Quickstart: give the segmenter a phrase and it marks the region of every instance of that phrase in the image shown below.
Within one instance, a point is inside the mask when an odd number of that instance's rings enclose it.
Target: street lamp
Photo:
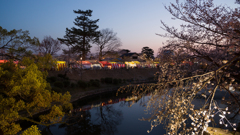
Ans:
[[[82,79],[82,57],[80,58],[81,62],[81,81]]]

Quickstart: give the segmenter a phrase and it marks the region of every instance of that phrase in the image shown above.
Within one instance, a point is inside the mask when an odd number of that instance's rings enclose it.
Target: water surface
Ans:
[[[146,121],[140,121],[139,119],[143,117],[146,118],[151,116],[144,111],[146,105],[146,101],[150,98],[151,94],[149,94],[139,99],[137,97],[133,97],[129,94],[122,94],[116,97],[116,92],[111,92],[92,96],[77,101],[73,103],[74,108],[70,116],[66,116],[68,122],[64,124],[57,124],[47,127],[38,125],[40,130],[41,130],[43,135],[80,135],[78,134],[85,135],[128,135],[162,135],[167,133],[162,124],[156,127],[149,133],[147,133],[147,130],[150,130],[150,122]],[[194,102],[195,106],[198,107],[204,103],[204,99],[195,99]],[[218,103],[221,107],[225,107],[219,100]],[[218,121],[219,117],[215,117],[215,121]]]

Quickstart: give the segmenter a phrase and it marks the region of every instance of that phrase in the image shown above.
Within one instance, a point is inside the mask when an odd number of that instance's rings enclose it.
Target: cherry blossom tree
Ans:
[[[171,63],[167,62],[163,62],[160,66],[160,70],[158,74],[158,84],[153,84],[143,89],[141,85],[137,86],[133,91],[133,95],[140,96],[149,91],[153,91],[153,93],[147,104],[146,111],[151,114],[151,117],[141,119],[151,121],[151,128],[148,132],[158,125],[165,123],[168,134],[202,134],[207,131],[207,129],[210,123],[217,114],[220,117],[219,124],[223,124],[226,127],[232,127],[233,130],[236,130],[236,121],[230,121],[230,116],[234,119],[239,113],[240,103],[238,93],[232,92],[239,90],[239,68],[240,54],[239,50],[240,36],[239,21],[240,13],[239,8],[233,9],[229,7],[215,5],[212,0],[186,0],[183,2],[176,1],[176,3],[170,3],[170,6],[165,6],[166,10],[172,15],[174,20],[179,20],[184,23],[177,28],[169,26],[165,22],[161,21],[163,30],[166,31],[166,34],[156,34],[169,39],[161,50],[172,50],[179,53],[183,51],[186,55],[181,55],[182,60],[178,59],[173,55],[165,55],[165,59],[171,60]],[[228,107],[220,108],[215,99],[216,93],[222,92],[226,92],[229,98],[223,96],[222,99]],[[188,59],[192,59],[205,65],[207,67],[198,66],[193,69],[192,67],[183,67],[182,62]],[[199,95],[206,100],[200,108],[194,106],[194,101]],[[192,68],[190,75],[187,68]],[[187,123],[191,123],[191,126],[187,126]],[[229,114],[233,112],[233,116]]]

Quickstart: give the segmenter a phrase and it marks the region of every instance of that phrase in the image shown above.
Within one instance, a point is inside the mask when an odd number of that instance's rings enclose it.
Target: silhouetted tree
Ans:
[[[126,49],[121,49],[119,52],[120,55],[122,55],[130,52],[130,50]]]
[[[39,46],[38,51],[44,55],[49,54],[53,55],[57,53],[57,52],[61,50],[61,44],[59,40],[56,40],[54,39],[50,36],[45,36],[43,40],[42,41]]]
[[[103,55],[104,57],[105,52],[109,52],[116,51],[121,45],[120,39],[116,37],[117,33],[114,33],[113,30],[108,29],[110,28],[107,28],[105,29],[100,30],[100,36],[96,42],[97,47],[98,45],[99,56],[99,60],[103,59],[102,58]]]
[[[65,34],[64,38],[58,38],[60,41],[68,46],[71,46],[73,50],[77,52],[81,52],[82,59],[85,60],[87,54],[92,46],[90,44],[91,41],[95,41],[97,37],[98,37],[100,32],[98,30],[97,32],[98,26],[96,23],[100,20],[99,19],[95,20],[91,20],[88,18],[92,16],[92,10],[85,10],[87,11],[79,10],[74,10],[74,13],[81,15],[75,18],[74,24],[78,27],[73,27],[70,29],[66,28],[66,36]]]
[[[15,29],[8,31],[7,29],[3,29],[0,25],[0,50],[2,54],[2,56],[6,56],[11,58],[12,59],[21,59],[22,57],[31,55],[33,51],[32,49],[36,48],[39,44],[39,41],[37,37],[32,38],[29,36],[29,32],[28,31],[16,30]]]
[[[153,55],[154,52],[151,48],[147,47],[143,47],[142,49],[142,53],[145,54],[145,58],[147,59],[154,58],[154,53]]]

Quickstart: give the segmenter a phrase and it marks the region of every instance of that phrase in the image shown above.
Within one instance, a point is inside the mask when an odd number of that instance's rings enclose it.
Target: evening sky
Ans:
[[[132,52],[141,52],[142,47],[147,46],[153,49],[156,57],[158,49],[166,39],[163,38],[156,35],[156,33],[164,34],[165,33],[160,27],[161,25],[160,20],[162,20],[169,25],[174,26],[180,25],[180,22],[172,20],[170,15],[164,7],[164,5],[169,5],[170,2],[174,2],[176,0],[0,0],[0,26],[8,30],[17,29],[27,30],[30,32],[30,36],[34,37],[38,37],[41,41],[44,37],[49,35],[56,39],[57,37],[62,39],[65,34],[66,27],[70,28],[74,26],[73,22],[77,15],[72,11],[77,9],[85,10],[89,9],[93,10],[91,19],[100,19],[98,23],[99,29],[108,28],[113,29],[113,30],[121,40],[122,44],[122,49],[128,49]],[[235,0],[215,0],[214,2],[218,4],[227,5],[231,7],[236,7],[240,5],[234,4]],[[93,45],[91,52],[95,53],[96,45]]]

